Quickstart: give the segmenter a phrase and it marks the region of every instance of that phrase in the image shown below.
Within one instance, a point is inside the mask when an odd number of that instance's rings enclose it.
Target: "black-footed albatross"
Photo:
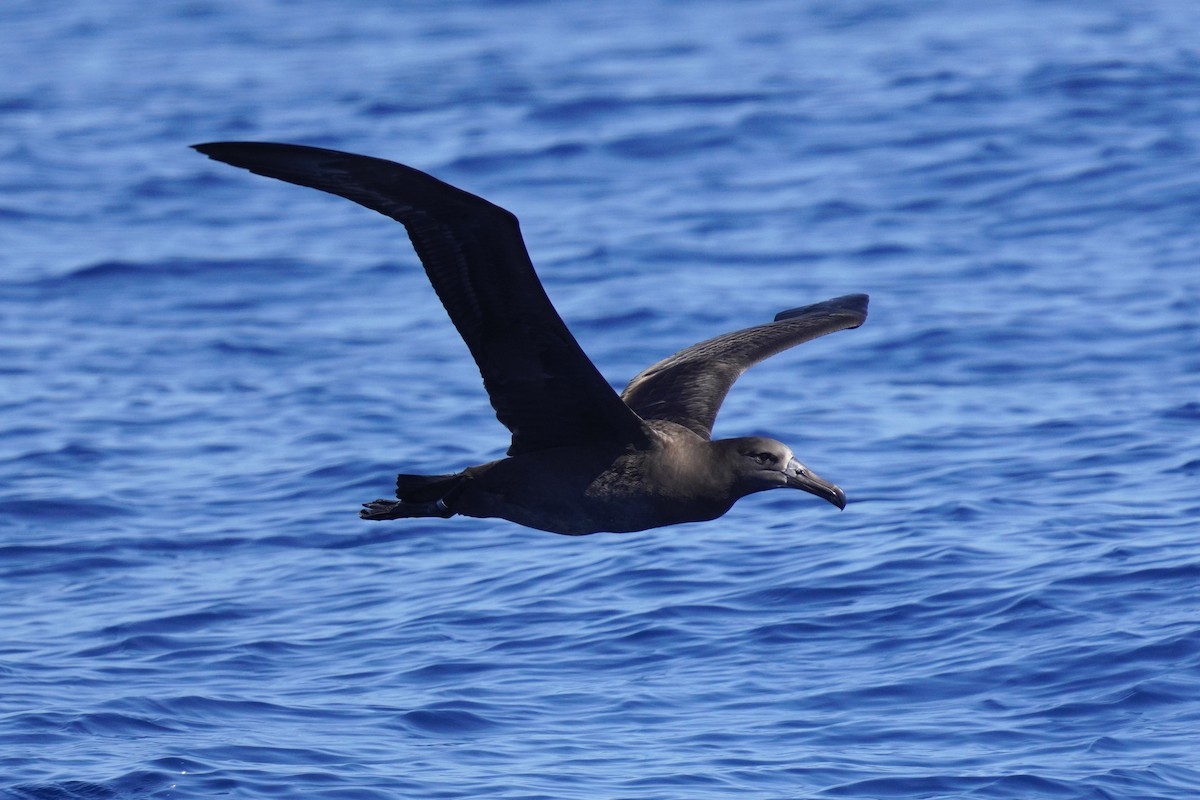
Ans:
[[[801,464],[785,444],[762,436],[711,440],[711,429],[722,401],[737,378],[758,361],[814,338],[864,323],[868,296],[856,294],[782,312],[771,322],[718,336],[687,348],[641,371],[618,396],[584,353],[548,299],[530,261],[516,217],[504,209],[410,167],[375,158],[298,145],[230,142],[195,145],[202,154],[255,173],[339,195],[402,222],[439,298],[476,361],[498,419],[513,434],[507,457],[447,475],[398,475],[396,501],[381,499],[365,504],[360,516],[373,520],[415,517],[497,517],[530,527],[567,535],[633,531],[718,518],[744,495],[775,488],[798,488],[845,508],[845,493]]]

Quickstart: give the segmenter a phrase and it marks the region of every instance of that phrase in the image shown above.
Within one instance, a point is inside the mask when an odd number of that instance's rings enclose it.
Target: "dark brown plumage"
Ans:
[[[364,506],[364,519],[462,515],[503,518],[531,527],[567,534],[636,530],[715,518],[746,494],[778,487],[801,488],[844,508],[842,490],[808,471],[783,444],[760,436],[711,441],[712,424],[728,390],[746,369],[769,356],[819,336],[860,325],[866,318],[867,296],[851,295],[779,313],[773,322],[719,336],[686,349],[642,371],[618,397],[584,353],[551,304],[534,272],[515,216],[500,207],[414,169],[385,160],[298,145],[232,142],[196,145],[204,155],[260,174],[342,196],[402,222],[438,295],[478,365],[497,417],[513,433],[508,458],[441,476],[400,475],[397,482],[397,501],[377,500]]]

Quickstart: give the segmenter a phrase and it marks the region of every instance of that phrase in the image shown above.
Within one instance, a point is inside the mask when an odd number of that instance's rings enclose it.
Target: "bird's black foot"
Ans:
[[[364,504],[359,516],[363,519],[372,520],[381,520],[420,517],[434,517],[447,518],[455,514],[440,500],[431,502],[415,503],[382,499],[378,499]]]

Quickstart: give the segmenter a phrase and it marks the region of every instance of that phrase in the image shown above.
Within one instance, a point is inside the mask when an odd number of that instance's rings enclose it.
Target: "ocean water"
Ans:
[[[7,0],[0,8],[0,613],[0,796],[7,798],[664,798],[1154,798],[1200,797],[1200,4],[1178,2],[677,0],[389,2]],[[566,538],[489,520],[359,521],[358,503],[388,494],[396,471],[448,471],[497,456],[508,442],[399,225],[344,201],[209,162],[186,145],[223,138],[301,142],[392,158],[424,169],[515,211],[551,298],[614,385],[673,350],[799,305],[858,290],[873,295],[869,322],[768,360],[737,383],[718,422],[718,435],[771,433],[849,493],[845,512],[799,492],[754,495],[716,522],[630,534]]]

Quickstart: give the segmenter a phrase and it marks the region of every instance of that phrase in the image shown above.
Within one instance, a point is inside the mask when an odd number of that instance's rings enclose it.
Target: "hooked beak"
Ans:
[[[821,478],[809,470],[794,457],[789,463],[785,471],[787,486],[805,491],[822,498],[844,510],[846,503],[846,497],[844,491],[833,483]]]

